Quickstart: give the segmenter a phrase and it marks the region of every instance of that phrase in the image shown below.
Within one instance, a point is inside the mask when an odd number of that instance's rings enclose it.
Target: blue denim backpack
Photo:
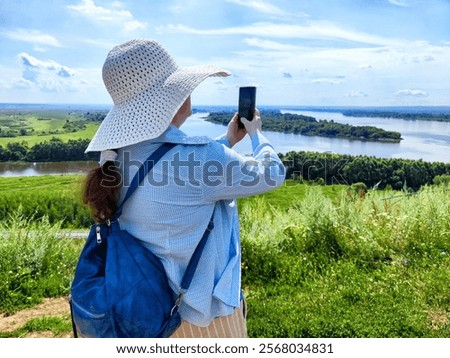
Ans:
[[[121,214],[125,202],[133,193],[157,161],[176,144],[164,143],[147,159],[133,179],[124,199],[111,222],[93,225],[79,259],[71,287],[70,304],[74,336],[98,338],[107,337],[140,338],[157,338],[168,337],[177,329],[181,322],[178,310],[184,294],[189,287],[210,232],[213,228],[213,215],[188,265],[180,286],[179,292],[175,293],[171,290],[161,261],[149,250],[143,247],[138,240],[125,230],[121,230],[118,220]]]

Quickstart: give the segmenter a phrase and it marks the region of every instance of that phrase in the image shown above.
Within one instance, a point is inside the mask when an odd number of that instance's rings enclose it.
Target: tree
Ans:
[[[432,182],[436,185],[449,185],[450,183],[450,175],[448,174],[441,174],[443,175],[438,175],[434,177]]]

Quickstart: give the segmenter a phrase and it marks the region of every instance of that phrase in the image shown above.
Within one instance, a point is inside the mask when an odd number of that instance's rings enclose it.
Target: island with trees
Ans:
[[[387,131],[383,129],[371,126],[355,126],[348,124],[343,124],[332,121],[318,120],[313,117],[298,114],[286,113],[282,113],[278,110],[265,110],[260,113],[264,117],[263,126],[263,130],[295,134],[309,136],[317,136],[355,140],[385,142],[393,142],[397,143],[401,141],[401,133],[393,131]],[[210,112],[205,120],[213,123],[227,125],[234,114],[232,111],[219,111],[215,112]]]

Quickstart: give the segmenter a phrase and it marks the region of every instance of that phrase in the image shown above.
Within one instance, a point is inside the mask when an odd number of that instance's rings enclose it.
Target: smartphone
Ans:
[[[239,90],[238,114],[238,124],[239,128],[244,128],[244,126],[240,120],[241,117],[244,117],[250,121],[253,119],[256,101],[256,87],[240,87]]]

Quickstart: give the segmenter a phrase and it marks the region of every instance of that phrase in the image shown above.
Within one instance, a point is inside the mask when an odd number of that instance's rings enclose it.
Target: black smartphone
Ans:
[[[256,101],[256,87],[240,87],[239,90],[238,114],[238,124],[239,128],[244,128],[244,126],[240,120],[241,117],[244,117],[250,121],[253,119]]]

